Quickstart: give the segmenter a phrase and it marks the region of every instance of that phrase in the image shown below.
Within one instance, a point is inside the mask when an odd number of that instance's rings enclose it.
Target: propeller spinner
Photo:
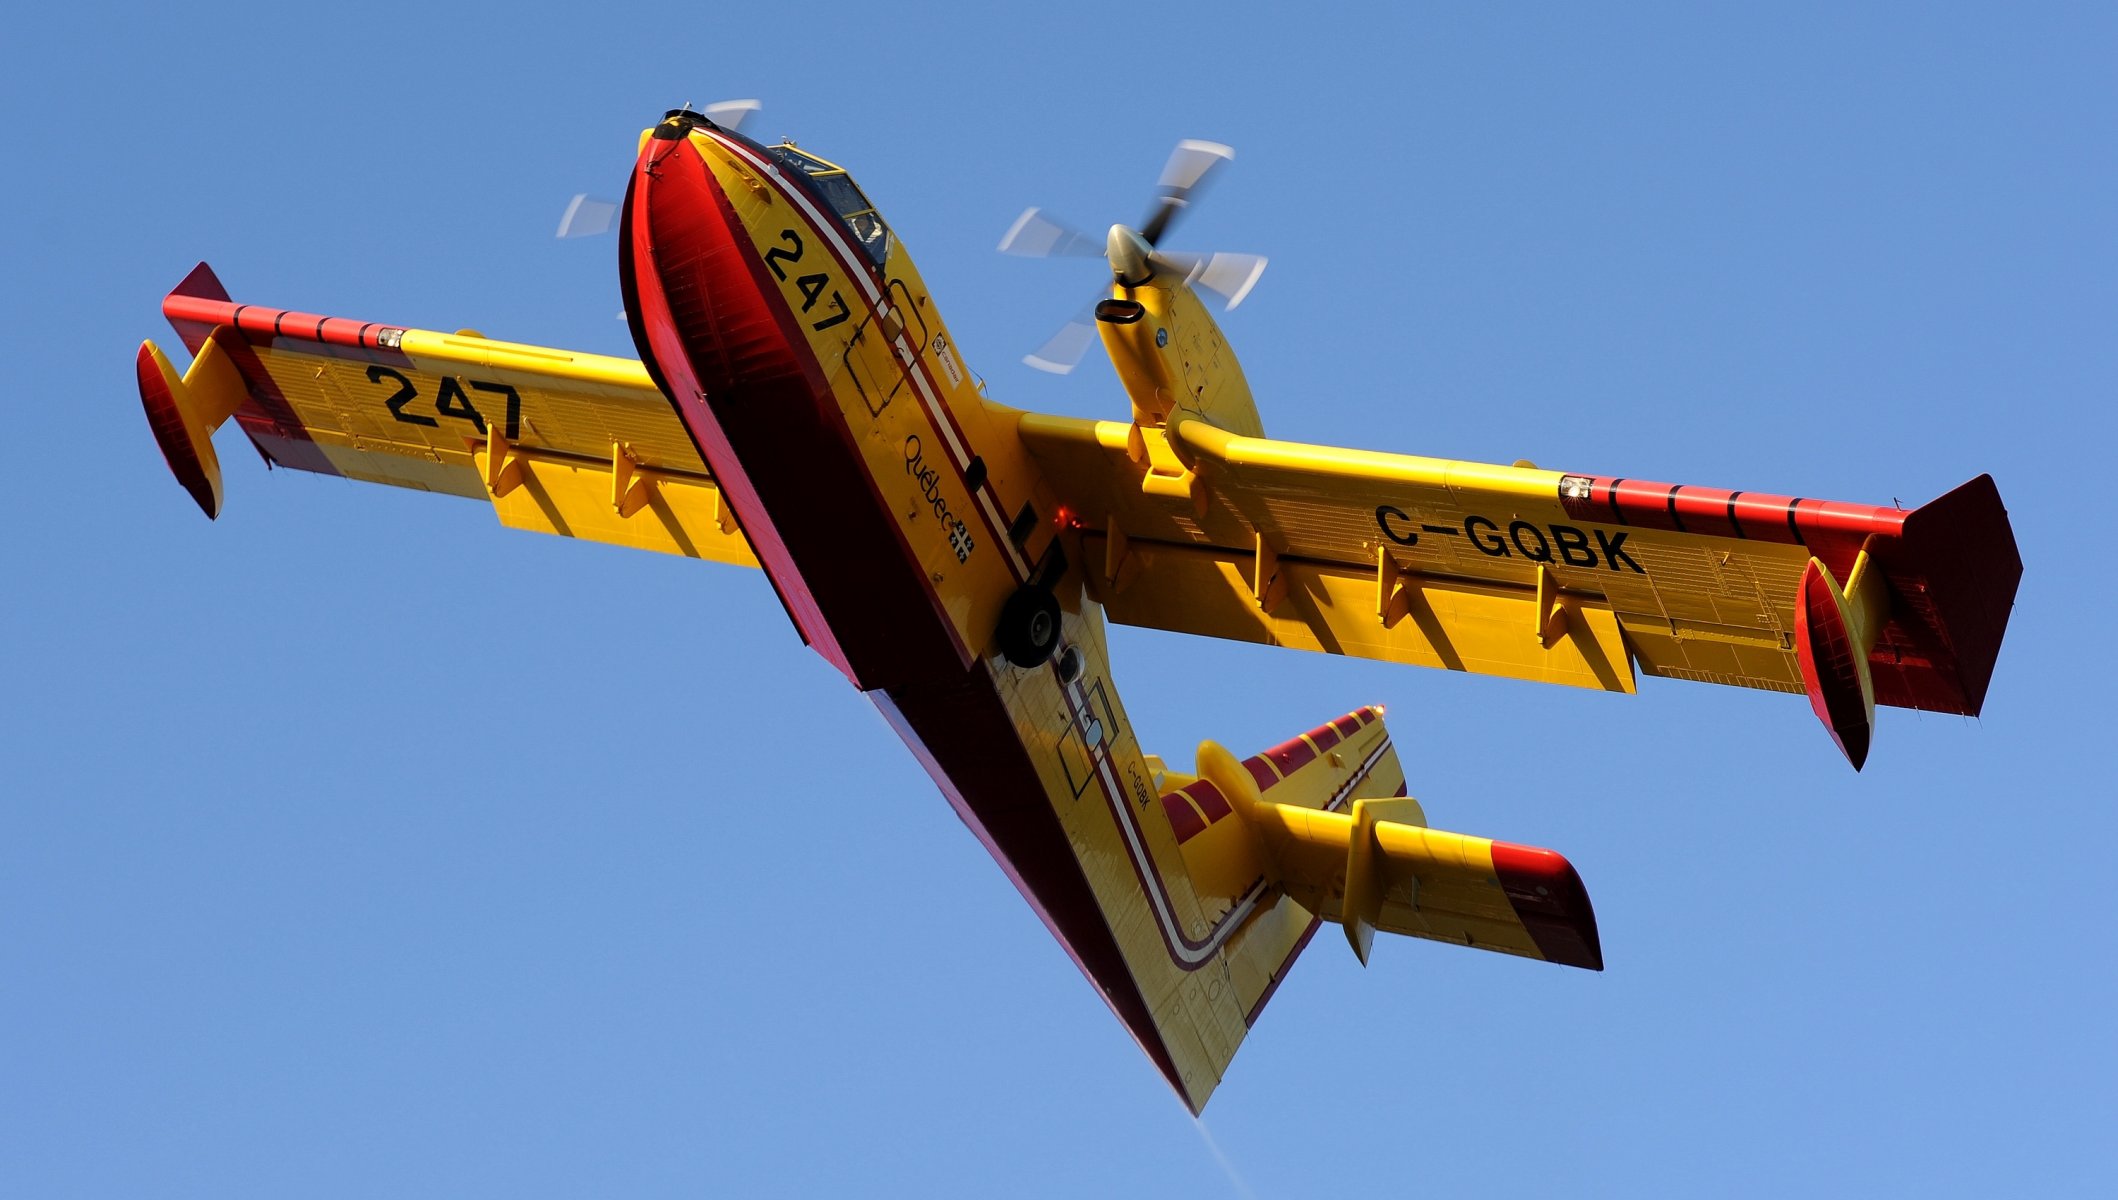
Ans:
[[[1180,215],[1186,211],[1216,168],[1233,159],[1233,150],[1224,144],[1188,139],[1178,142],[1158,181],[1159,193],[1139,230],[1115,224],[1101,240],[1037,207],[1028,208],[1005,233],[998,248],[1003,253],[1026,257],[1104,257],[1110,265],[1114,284],[1128,288],[1141,286],[1164,272],[1182,276],[1186,284],[1221,295],[1228,310],[1237,306],[1252,290],[1268,262],[1263,256],[1225,253],[1199,254],[1165,251],[1157,247]],[[1096,337],[1090,309],[1085,309],[1023,362],[1036,369],[1062,375],[1074,370]]]

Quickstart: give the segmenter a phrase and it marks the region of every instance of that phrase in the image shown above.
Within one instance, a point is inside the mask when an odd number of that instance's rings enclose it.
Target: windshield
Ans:
[[[860,245],[872,263],[879,268],[888,256],[889,232],[875,208],[843,169],[786,144],[766,148],[768,152],[783,165],[802,172]]]

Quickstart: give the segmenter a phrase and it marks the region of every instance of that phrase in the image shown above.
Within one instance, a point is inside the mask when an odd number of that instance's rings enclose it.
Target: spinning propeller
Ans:
[[[1003,253],[1027,257],[1103,257],[1109,262],[1114,282],[1121,287],[1141,287],[1159,274],[1178,275],[1189,285],[1220,295],[1231,311],[1251,292],[1268,262],[1264,256],[1225,253],[1201,254],[1166,251],[1157,247],[1179,215],[1189,207],[1214,169],[1234,158],[1230,146],[1188,138],[1178,143],[1162,172],[1153,208],[1139,230],[1113,224],[1105,238],[1097,238],[1033,206],[1025,211],[1003,237],[998,248]],[[1086,309],[1023,361],[1032,368],[1064,375],[1076,367],[1097,335],[1091,314]]]

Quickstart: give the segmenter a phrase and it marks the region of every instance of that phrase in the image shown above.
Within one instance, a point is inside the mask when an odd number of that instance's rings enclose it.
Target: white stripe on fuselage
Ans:
[[[756,167],[803,215],[839,261],[844,272],[855,281],[874,312],[881,316],[889,311],[888,304],[867,267],[864,254],[860,257],[845,239],[835,217],[826,217],[801,188],[784,182],[779,165],[766,161],[739,142],[706,130],[717,143]],[[929,421],[945,441],[960,482],[965,482],[971,455],[940,399],[927,365],[901,331],[890,344],[911,377]],[[989,481],[969,490],[1018,583],[1028,579],[1031,568],[1006,533],[1008,523],[999,511]]]
[[[1088,748],[1099,781],[1172,959],[1187,970],[1199,968],[1216,955],[1258,906],[1267,889],[1264,883],[1255,884],[1199,941],[1188,937],[1178,924],[1173,905],[1123,789],[1118,785],[1105,742]],[[765,160],[740,143],[705,130],[719,144],[759,171],[807,220],[878,315],[887,314],[889,306],[860,254],[846,241],[835,218],[825,216],[801,188],[784,182],[779,164]],[[941,400],[929,367],[901,332],[891,343],[912,380],[927,418],[943,439],[960,482],[965,482],[971,456]],[[1006,525],[987,481],[971,493],[1017,582],[1027,581],[1031,568],[1006,533]],[[1387,735],[1327,807],[1334,809],[1364,779],[1388,744]],[[1084,724],[1092,716],[1078,681],[1062,686],[1076,720]]]
[[[1197,969],[1217,953],[1262,900],[1267,888],[1262,881],[1247,891],[1207,932],[1204,938],[1195,940],[1185,935],[1176,920],[1173,906],[1126,795],[1119,786],[1106,748],[1108,737],[1089,748],[1090,756],[1129,854],[1142,879],[1143,889],[1173,960],[1186,969]],[[1387,733],[1338,791],[1324,808],[1335,811],[1366,778],[1389,745]],[[1085,729],[1094,716],[1079,680],[1062,686],[1075,720]]]

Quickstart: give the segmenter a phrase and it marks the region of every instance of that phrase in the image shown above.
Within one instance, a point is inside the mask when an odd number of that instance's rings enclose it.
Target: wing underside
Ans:
[[[1816,695],[1805,661],[1798,605],[1813,561],[1849,594],[1865,553],[1869,595],[1886,618],[1860,637],[1875,704],[1977,714],[2022,568],[1997,490],[1985,476],[1916,511],[1329,448],[1237,436],[1193,420],[1170,431],[1025,413],[1018,428],[1071,514],[1076,549],[1112,620],[1129,624],[1614,691],[1633,691],[1635,673]]]
[[[218,514],[221,486],[210,434],[231,420],[271,466],[491,501],[507,526],[745,565],[756,564],[685,424],[637,361],[495,341],[468,330],[451,334],[233,303],[204,263],[165,300],[164,309],[194,360],[181,374],[154,343],[143,344],[138,365],[143,402],[170,467],[210,516]]]

